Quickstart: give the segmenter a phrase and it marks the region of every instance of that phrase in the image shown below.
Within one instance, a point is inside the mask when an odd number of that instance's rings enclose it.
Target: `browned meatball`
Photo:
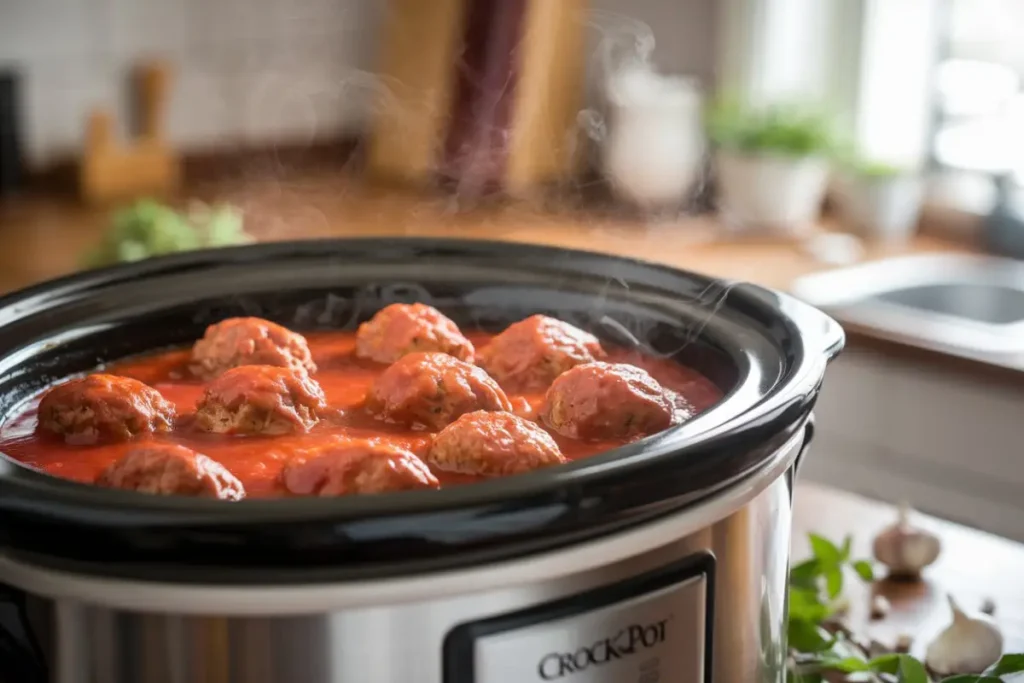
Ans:
[[[564,322],[542,315],[535,315],[510,326],[494,338],[489,345],[479,353],[478,363],[507,390],[522,392],[544,390],[559,375],[572,367],[604,358],[605,354],[596,337]]]
[[[244,488],[240,481],[219,463],[184,446],[169,444],[148,444],[133,449],[102,472],[96,481],[98,485],[160,495],[178,495],[216,498],[226,500],[241,500],[245,495]]]
[[[467,362],[473,362],[475,349],[469,340],[462,335],[455,323],[431,306],[417,304],[392,304],[379,311],[372,319],[359,326],[356,339],[356,353],[358,357],[389,364],[394,362],[404,355],[415,352],[441,352]]]
[[[371,413],[384,420],[437,431],[465,413],[477,410],[511,410],[509,399],[498,385],[481,369],[442,353],[414,353],[403,357],[388,368],[376,379],[367,396],[366,406]]]
[[[427,461],[438,470],[469,475],[492,477],[512,475],[566,462],[557,444],[546,431],[534,423],[507,412],[494,412],[478,411],[464,415],[446,427],[434,437]]]
[[[558,433],[571,438],[594,440],[633,437],[652,434],[664,430],[676,420],[676,412],[670,394],[645,371],[632,365],[597,362],[578,366],[559,376],[548,390],[541,411],[542,420]]]
[[[441,484],[422,461],[412,453],[400,448],[367,441],[354,441],[349,443],[332,446],[309,460],[289,463],[282,472],[282,481],[286,489],[292,493],[302,495],[334,496],[352,494],[368,494],[421,489],[437,489]]]
[[[272,322],[254,317],[228,318],[208,327],[203,337],[194,344],[191,356],[191,367],[194,374],[205,379],[213,378],[231,368],[249,365],[266,365],[282,367],[314,373],[316,368],[304,337]]]
[[[200,430],[217,433],[253,435],[257,434],[276,435],[307,431],[319,421],[320,415],[327,407],[325,397],[319,384],[302,371],[272,366],[241,366],[227,371],[211,382],[197,406],[196,425]]]
[[[134,379],[106,374],[94,374],[71,380],[50,389],[41,399],[38,411],[38,430],[62,436],[67,443],[81,445],[129,440],[140,434],[170,430],[175,416],[175,405],[163,398],[158,391]]]

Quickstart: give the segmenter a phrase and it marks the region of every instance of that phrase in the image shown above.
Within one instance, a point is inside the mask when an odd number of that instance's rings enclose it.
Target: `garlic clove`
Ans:
[[[901,503],[899,510],[899,517],[896,523],[882,530],[874,539],[873,552],[876,559],[888,568],[891,577],[919,578],[922,570],[937,559],[941,551],[941,543],[935,535],[925,530],[914,527],[909,520],[911,511],[907,503]]]
[[[889,601],[885,596],[879,594],[872,597],[870,609],[870,618],[873,620],[877,620],[885,618],[890,611],[891,605]]]
[[[1003,637],[1001,632],[991,619],[983,615],[969,615],[962,611],[950,595],[948,599],[952,612],[952,623],[929,644],[926,651],[926,664],[935,673],[944,676],[958,674],[979,674],[998,660],[1002,654],[1003,646]]]

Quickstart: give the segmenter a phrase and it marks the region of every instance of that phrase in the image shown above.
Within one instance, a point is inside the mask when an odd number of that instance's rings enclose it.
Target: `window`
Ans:
[[[940,168],[988,176],[1013,173],[1018,184],[1024,185],[1024,3],[1019,0],[946,0],[940,60],[935,71],[935,122],[932,152],[933,162]]]

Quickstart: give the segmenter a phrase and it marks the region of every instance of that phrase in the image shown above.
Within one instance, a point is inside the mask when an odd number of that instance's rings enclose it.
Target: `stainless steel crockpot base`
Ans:
[[[767,486],[792,468],[800,449],[807,446],[808,432],[802,431],[777,451],[758,475],[738,483],[708,502],[617,535],[581,543],[560,551],[527,556],[496,564],[422,575],[327,584],[231,586],[143,581],[75,574],[32,565],[12,558],[0,556],[0,574],[6,582],[30,593],[54,599],[97,603],[115,609],[140,612],[169,612],[181,615],[298,616],[336,608],[359,608],[377,605],[418,602],[425,593],[437,598],[462,595],[469,589],[476,591],[499,589],[510,584],[510,576],[518,583],[561,579],[598,565],[628,561],[713,524],[746,505]]]
[[[396,239],[279,243],[191,253],[75,275],[0,299],[0,415],[40,387],[108,360],[194,340],[206,324],[234,315],[260,315],[300,330],[353,327],[388,303],[416,300],[434,304],[461,324],[495,330],[532,313],[544,312],[591,330],[607,341],[662,353],[697,368],[728,393],[723,401],[687,424],[569,465],[447,490],[325,499],[256,500],[228,503],[107,490],[52,478],[0,456],[0,583],[0,647],[0,682],[12,683],[512,683],[542,680],[589,683],[704,681],[740,683],[784,680],[784,617],[794,459],[811,435],[810,416],[827,363],[843,346],[842,330],[827,317],[786,295],[637,261],[598,254],[498,242]],[[14,613],[23,628],[8,628],[4,616]]]
[[[516,683],[539,680],[537,666],[551,651],[534,643],[519,651],[520,669],[508,671],[485,666],[495,652],[483,642],[471,652],[476,679],[465,679],[466,654],[445,650],[445,641],[460,625],[512,614],[641,577],[650,572],[712,555],[715,569],[704,604],[691,593],[677,600],[665,600],[638,612],[630,602],[595,621],[586,619],[588,604],[581,604],[584,617],[561,636],[584,647],[633,625],[639,615],[666,622],[663,642],[615,662],[615,668],[597,666],[564,679],[569,683],[617,683],[642,679],[643,668],[657,658],[665,681],[781,681],[784,667],[783,622],[791,511],[789,479],[777,478],[730,516],[687,535],[694,517],[685,513],[657,522],[664,545],[615,563],[602,563],[552,579],[523,581],[513,567],[495,566],[480,569],[492,578],[503,576],[507,587],[477,591],[472,572],[459,574],[463,591],[440,598],[430,598],[431,579],[425,576],[418,601],[347,608],[325,601],[320,613],[300,616],[177,616],[173,611],[141,612],[115,609],[79,600],[28,597],[28,611],[56,683],[344,683]],[[677,670],[704,667],[704,679],[672,678],[668,674]],[[713,618],[709,633],[670,625],[699,623],[702,616]],[[632,531],[604,540],[605,547],[632,543]],[[574,563],[575,548],[569,548],[546,559]],[[699,645],[708,636],[715,642],[713,662]],[[784,461],[791,462],[796,453],[791,449]],[[540,632],[526,628],[520,635]],[[548,621],[533,625],[542,630]],[[357,585],[343,590],[354,593]]]

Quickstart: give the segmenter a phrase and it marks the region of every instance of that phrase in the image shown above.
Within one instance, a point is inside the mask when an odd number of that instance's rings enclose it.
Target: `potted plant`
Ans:
[[[741,230],[766,230],[790,233],[799,232],[813,224],[819,215],[828,181],[833,140],[828,119],[818,114],[786,106],[751,108],[719,103],[710,112],[707,120],[709,137],[714,147],[720,212],[728,225]]]
[[[904,242],[914,235],[920,214],[924,191],[924,186],[921,176],[916,170],[882,162],[857,158],[845,164],[839,185],[839,205],[845,222],[851,230],[870,240],[886,242]]]

